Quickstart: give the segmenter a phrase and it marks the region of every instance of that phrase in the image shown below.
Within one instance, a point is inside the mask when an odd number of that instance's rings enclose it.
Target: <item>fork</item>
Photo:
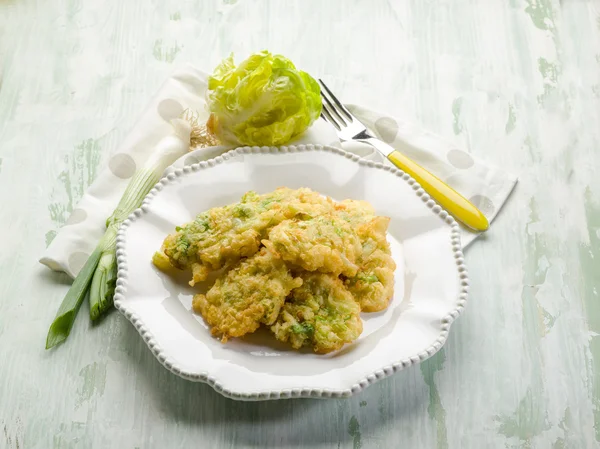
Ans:
[[[329,89],[321,79],[318,80],[323,88],[321,92],[323,103],[321,117],[335,127],[339,138],[343,141],[356,141],[368,144],[375,148],[397,167],[417,181],[437,203],[456,219],[468,227],[476,231],[486,231],[489,227],[488,220],[476,206],[437,177],[418,164],[389,145],[370,134],[366,126],[355,117],[348,110]]]

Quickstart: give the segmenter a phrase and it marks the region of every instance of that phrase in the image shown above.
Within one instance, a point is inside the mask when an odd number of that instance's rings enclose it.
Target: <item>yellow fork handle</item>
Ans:
[[[415,179],[432,198],[443,208],[456,219],[468,227],[476,231],[486,231],[489,227],[488,221],[481,211],[468,200],[461,195],[434,175],[398,151],[393,151],[387,157],[394,165]]]

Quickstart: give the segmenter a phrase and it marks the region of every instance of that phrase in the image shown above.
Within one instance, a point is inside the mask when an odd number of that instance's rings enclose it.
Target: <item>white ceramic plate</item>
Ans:
[[[163,179],[149,194],[141,208],[129,217],[120,229],[117,242],[119,274],[114,305],[132,322],[152,351],[165,367],[184,378],[208,383],[225,396],[245,400],[256,400],[295,397],[335,397],[350,396],[376,381],[432,356],[445,342],[451,324],[463,308],[467,297],[468,281],[456,222],[429,197],[412,178],[396,169],[359,158],[332,147],[307,145],[276,148],[240,148],[214,159],[177,170]],[[159,248],[166,235],[204,210],[238,201],[247,190],[265,193],[281,186],[293,188],[308,187],[338,200],[349,198],[369,200],[379,215],[390,216],[389,238],[397,268],[395,275],[395,294],[387,310],[377,313],[363,313],[364,331],[356,342],[335,353],[324,355],[295,351],[260,330],[245,339],[234,339],[225,344],[212,337],[203,319],[192,312],[191,305],[194,289],[187,285],[189,274],[175,280],[157,270],[151,263],[152,254]]]

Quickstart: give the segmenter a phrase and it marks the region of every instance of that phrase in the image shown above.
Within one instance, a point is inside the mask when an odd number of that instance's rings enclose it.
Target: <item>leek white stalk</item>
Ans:
[[[189,150],[191,126],[186,120],[177,119],[172,121],[175,133],[161,140],[144,166],[136,172],[127,187],[116,209],[106,222],[107,230],[94,251],[74,281],[63,301],[49,330],[46,343],[47,350],[65,340],[69,335],[77,313],[86,294],[89,290],[90,314],[91,320],[96,320],[112,307],[117,275],[116,248],[116,236],[121,223],[136,209],[140,207],[145,197],[162,176],[166,168]]]

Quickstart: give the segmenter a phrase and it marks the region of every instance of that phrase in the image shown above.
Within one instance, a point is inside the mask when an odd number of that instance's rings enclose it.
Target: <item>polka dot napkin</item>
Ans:
[[[75,277],[105,231],[105,220],[112,213],[128,183],[138,167],[144,163],[158,143],[165,137],[173,133],[173,128],[170,122],[188,108],[198,111],[204,119],[208,116],[205,106],[205,95],[208,75],[191,66],[186,66],[177,70],[166,81],[150,103],[108,164],[85,193],[63,227],[47,249],[40,262],[53,270],[65,272],[71,277]],[[347,105],[350,110],[381,139],[408,156],[435,174],[477,205],[491,222],[507,199],[516,182],[516,178],[499,169],[478,161],[462,150],[420,127],[356,105]],[[332,126],[319,119],[306,133],[290,144],[310,143],[329,144],[378,162],[390,163],[368,145],[353,142],[339,142]],[[196,150],[181,158],[168,170],[215,157],[231,148],[220,146]],[[469,245],[478,235],[464,229],[462,237],[463,246]]]

